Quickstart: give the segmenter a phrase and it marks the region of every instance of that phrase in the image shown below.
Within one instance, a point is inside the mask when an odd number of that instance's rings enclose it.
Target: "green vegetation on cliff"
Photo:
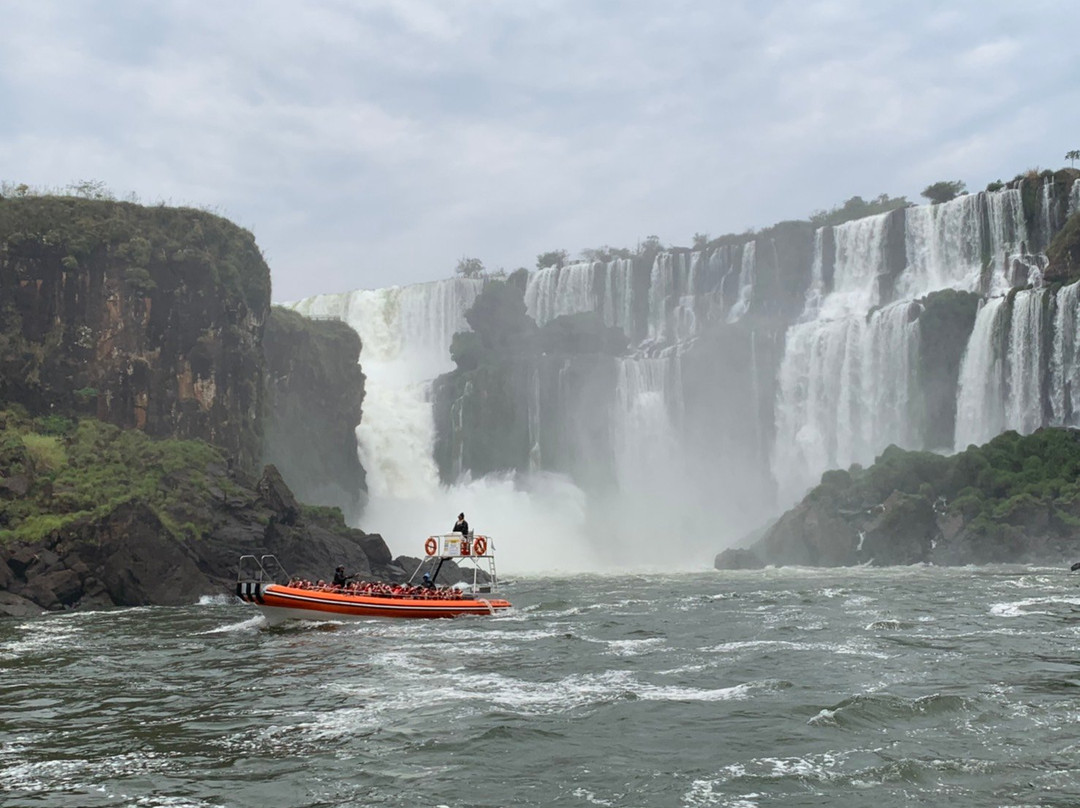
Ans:
[[[33,415],[93,416],[124,428],[136,428],[152,436],[200,439],[221,447],[246,468],[253,471],[261,453],[264,383],[261,338],[270,298],[270,273],[250,233],[218,216],[192,209],[143,206],[110,200],[51,196],[19,196],[0,199],[0,402],[18,403]]]
[[[125,281],[134,289],[145,293],[157,287],[150,271],[151,265],[182,263],[199,266],[230,300],[242,301],[253,311],[262,311],[270,302],[269,272],[251,233],[221,217],[192,208],[150,207],[124,202],[63,196],[0,197],[0,252],[15,254],[61,253],[64,267],[73,270],[105,254],[124,264]]]
[[[136,430],[123,430],[88,417],[76,423],[60,418],[31,418],[11,410],[0,411],[0,542],[11,540],[33,542],[77,519],[101,516],[132,500],[147,503],[172,533],[196,539],[209,525],[199,503],[205,495],[208,467],[216,466],[224,473],[228,463],[218,449],[200,441],[154,440]]]
[[[1055,236],[1047,249],[1048,267],[1046,273],[1046,281],[1068,284],[1080,279],[1080,212],[1076,212],[1068,219],[1065,225]]]
[[[951,541],[961,537],[977,556],[967,560],[1010,560],[1023,554],[1010,552],[1026,537],[1040,539],[1049,535],[1068,540],[1080,533],[1080,434],[1077,430],[1046,428],[1024,437],[1010,430],[982,446],[972,446],[952,456],[888,447],[870,468],[830,471],[823,475],[821,483],[806,498],[841,513],[862,513],[879,506],[896,492],[934,507],[943,522],[953,521]]]

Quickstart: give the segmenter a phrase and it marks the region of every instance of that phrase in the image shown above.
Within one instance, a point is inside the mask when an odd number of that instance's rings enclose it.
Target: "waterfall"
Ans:
[[[525,295],[526,309],[538,324],[542,325],[559,316],[596,310],[597,300],[593,290],[594,281],[598,264],[593,262],[579,262],[560,267],[550,267],[539,270],[530,276]]]
[[[1077,340],[1079,323],[1078,310],[1080,306],[1080,281],[1062,288],[1058,291],[1054,303],[1054,338],[1050,374],[1050,403],[1053,421],[1056,425],[1069,426],[1079,426],[1074,395],[1080,388],[1080,354]]]
[[[955,447],[984,442],[1006,428],[1029,431],[1047,423],[1080,425],[1073,396],[1080,379],[1080,285],[1049,292],[1039,286],[1045,256],[1028,253],[1032,238],[1050,237],[1063,200],[1051,198],[1052,184],[1041,185],[1042,220],[1028,225],[1019,188],[965,195],[945,204],[914,207],[811,230],[804,223],[776,229],[759,254],[754,237],[729,238],[700,250],[644,251],[632,258],[582,261],[529,273],[524,295],[525,310],[542,326],[561,316],[590,312],[627,335],[631,351],[621,358],[597,354],[565,361],[555,353],[521,360],[511,385],[516,427],[526,431],[508,452],[527,473],[440,485],[434,462],[430,380],[451,368],[448,351],[453,332],[467,328],[462,314],[479,294],[481,281],[458,280],[313,298],[294,304],[303,313],[340,317],[361,332],[367,392],[358,440],[371,491],[366,521],[403,539],[446,527],[459,510],[479,510],[472,521],[495,533],[504,518],[511,535],[527,523],[531,534],[548,531],[574,544],[574,557],[585,547],[643,548],[658,536],[676,542],[711,533],[728,539],[767,513],[775,488],[782,507],[798,499],[827,469],[870,464],[890,443],[914,450],[940,438],[955,383]],[[920,345],[921,328],[931,322],[936,334],[948,335],[950,306],[971,316],[962,296],[924,297],[940,290],[968,290],[985,296],[965,348],[919,367],[935,346]],[[522,561],[545,544],[523,542],[515,550]],[[1069,211],[1080,209],[1079,181],[1070,189]],[[448,423],[466,424],[468,414],[451,408]],[[461,454],[447,457],[448,473],[463,467]],[[589,494],[571,485],[563,474],[573,474]],[[589,566],[576,556],[570,568]]]
[[[1024,222],[1021,192],[1017,189],[1005,189],[1000,191],[963,195],[947,203],[909,208],[906,212],[906,243],[908,265],[898,284],[897,295],[916,298],[938,289],[951,288],[1000,294],[1011,288],[1009,258],[1020,253],[1021,244],[1028,239]]]
[[[752,301],[755,275],[756,271],[756,241],[749,241],[744,246],[742,251],[738,281],[738,297],[728,314],[727,322],[734,322],[742,318],[748,311]]]
[[[505,477],[464,480],[451,487],[441,486],[432,454],[435,434],[429,382],[437,375],[453,368],[448,351],[454,332],[468,330],[464,315],[482,289],[483,280],[457,278],[437,282],[312,297],[289,305],[307,316],[341,319],[355,329],[362,339],[361,363],[366,377],[362,422],[357,430],[359,455],[367,473],[369,501],[360,526],[380,531],[394,552],[417,556],[424,535],[449,531],[458,512],[465,511],[475,530],[495,536],[504,570],[590,569],[598,565],[585,540],[585,494],[562,476],[538,474],[522,480]],[[547,536],[546,542],[536,542],[535,536]]]
[[[999,352],[1002,313],[1007,311],[1004,297],[997,297],[984,301],[977,314],[973,330],[962,358],[959,376],[955,447],[960,452],[971,444],[980,445],[1001,432],[1005,423],[1003,398],[1004,384],[1003,358]]]
[[[782,502],[794,501],[828,468],[846,468],[853,463],[870,464],[881,450],[892,443],[907,447],[917,443],[921,435],[910,406],[919,336],[909,302],[902,302],[874,311],[869,317],[855,316],[799,323],[788,330],[786,350],[779,369],[775,444],[772,463]]]
[[[1044,290],[1027,290],[1016,293],[1011,312],[1011,320],[1007,343],[1006,370],[1005,428],[1028,434],[1043,425],[1042,388],[1043,368],[1042,364],[1044,324]]]
[[[362,343],[361,362],[366,378],[362,423],[357,430],[360,460],[366,471],[371,497],[405,499],[422,495],[438,486],[438,473],[430,451],[434,440],[434,424],[427,384],[437,375],[452,369],[448,350],[454,333],[468,328],[463,315],[482,289],[482,280],[455,279],[423,284],[311,297],[292,304],[299,313],[315,317],[334,317],[347,323],[359,333]]]

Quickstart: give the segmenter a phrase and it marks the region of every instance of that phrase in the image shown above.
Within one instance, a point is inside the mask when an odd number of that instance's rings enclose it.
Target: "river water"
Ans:
[[[1080,577],[1062,569],[1015,567],[950,569],[914,568],[521,578],[505,591],[516,607],[506,616],[415,622],[386,620],[265,627],[252,607],[224,598],[183,608],[142,608],[0,620],[0,803],[4,806],[614,806],[1075,806],[1080,802]]]

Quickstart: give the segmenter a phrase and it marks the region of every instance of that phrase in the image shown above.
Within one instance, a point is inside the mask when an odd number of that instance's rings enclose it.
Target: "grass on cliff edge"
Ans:
[[[140,431],[126,430],[92,419],[82,419],[77,423],[60,418],[31,419],[20,413],[0,410],[0,543],[11,541],[33,542],[77,520],[102,516],[128,501],[137,500],[148,504],[175,536],[197,537],[210,528],[207,509],[199,507],[205,497],[208,468],[221,468],[219,484],[226,485],[226,460],[217,448],[195,440],[153,440]]]

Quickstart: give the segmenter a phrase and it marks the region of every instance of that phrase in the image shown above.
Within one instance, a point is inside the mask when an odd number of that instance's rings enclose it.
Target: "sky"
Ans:
[[[903,195],[916,202],[923,187],[940,180],[962,180],[971,191],[1034,168],[1061,168],[1065,152],[1080,148],[1080,57],[1071,5],[1057,2],[808,0],[275,0],[212,2],[185,0],[0,0],[0,181],[49,189],[84,181],[103,182],[117,197],[207,208],[253,231],[271,269],[275,301],[448,278],[462,258],[479,258],[489,270],[533,267],[543,251],[634,246],[653,235],[666,245],[689,246],[696,234],[740,233],[836,206],[851,196]]]

